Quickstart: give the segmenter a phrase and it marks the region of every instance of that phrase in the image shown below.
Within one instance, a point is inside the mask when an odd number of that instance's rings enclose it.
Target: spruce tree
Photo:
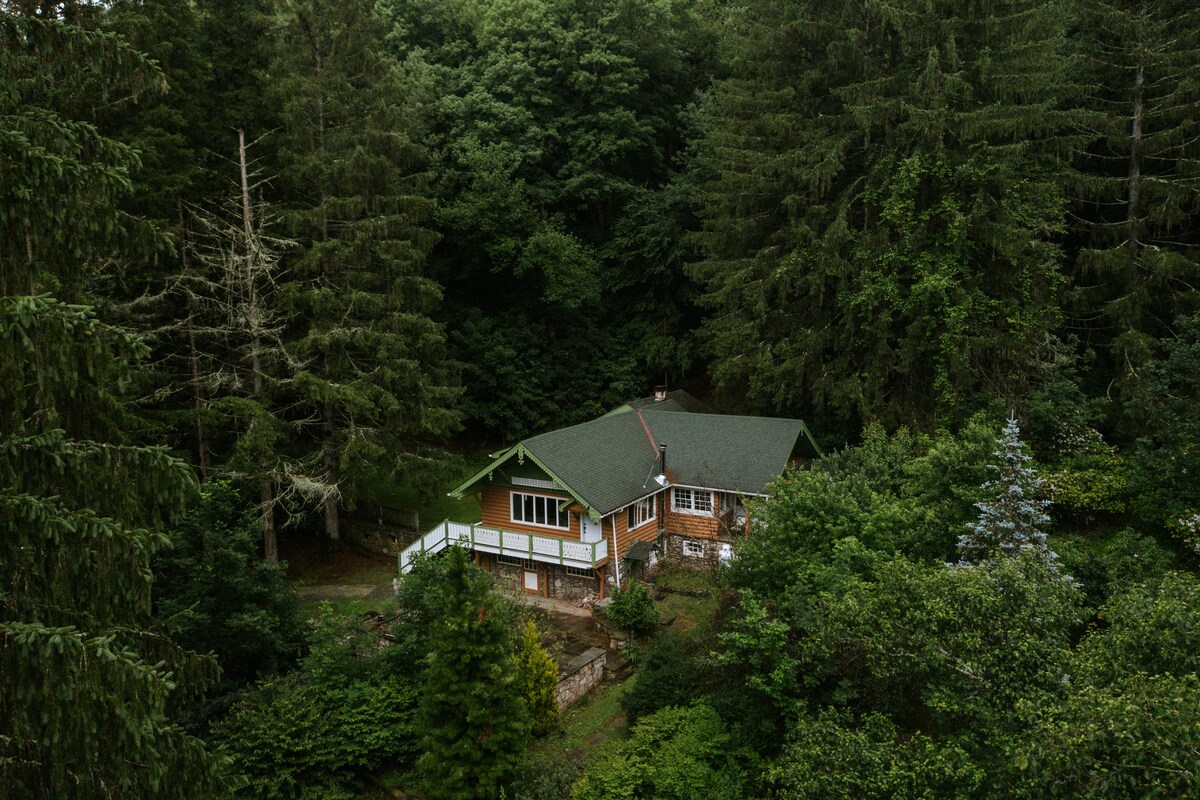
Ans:
[[[282,288],[293,320],[288,333],[288,352],[301,365],[292,383],[304,416],[298,420],[303,432],[296,445],[301,451],[320,455],[323,482],[335,489],[324,502],[325,531],[334,543],[339,540],[339,504],[352,504],[363,482],[376,474],[429,481],[430,467],[438,463],[437,443],[456,427],[454,375],[441,332],[427,315],[440,298],[440,288],[422,274],[422,261],[437,237],[425,226],[432,208],[418,111],[424,87],[424,68],[415,56],[401,65],[381,54],[383,32],[371,0],[297,0],[284,4],[272,73],[277,76],[274,88],[283,105],[284,129],[279,157],[282,184],[292,200],[285,211],[285,223],[299,247],[287,263],[288,279]]]
[[[0,646],[0,794],[6,798],[207,797],[222,789],[218,762],[171,720],[169,705],[189,700],[216,676],[216,662],[185,653],[150,627],[150,556],[165,540],[157,529],[175,516],[195,489],[189,469],[162,449],[135,443],[125,393],[147,347],[134,336],[98,321],[89,308],[47,295],[50,288],[70,299],[83,299],[87,280],[100,263],[125,258],[136,238],[137,226],[119,210],[137,156],[84,120],[92,104],[161,83],[161,73],[117,36],[84,29],[50,14],[40,18],[13,14],[0,10],[0,291]],[[62,13],[82,17],[82,8],[70,3]]]
[[[466,550],[450,547],[445,556],[447,561],[435,600],[435,619],[428,640],[428,654],[420,710],[424,755],[419,764],[432,797],[461,800],[492,798],[515,776],[524,756],[530,732],[529,712],[522,696],[523,680],[500,599],[494,593],[490,577],[471,564]]]
[[[966,4],[944,0],[916,4],[753,1],[731,12],[730,77],[718,82],[702,109],[693,158],[701,208],[703,260],[694,267],[711,311],[705,330],[718,385],[758,406],[783,411],[828,409],[842,415],[928,424],[961,419],[995,392],[1018,400],[1036,373],[1035,364],[1058,315],[1059,250],[1052,237],[1062,228],[1061,200],[1071,89],[1061,7],[1047,0],[996,0]]]
[[[217,793],[221,785],[219,763],[171,720],[169,706],[194,699],[217,675],[216,662],[186,653],[150,626],[151,555],[166,543],[158,528],[171,520],[195,489],[189,468],[162,449],[129,444],[123,433],[123,393],[147,348],[136,338],[97,321],[87,308],[42,297],[0,297],[0,587],[0,795],[9,798],[203,798]]]
[[[994,478],[982,484],[981,488],[995,494],[995,500],[976,503],[980,516],[959,539],[960,566],[982,563],[992,563],[996,555],[1012,558],[1026,551],[1036,552],[1053,571],[1058,556],[1046,546],[1046,534],[1039,528],[1051,520],[1047,512],[1051,501],[1036,498],[1042,482],[1028,462],[1032,459],[1024,451],[1017,420],[1010,417],[997,441],[998,448],[993,454],[997,461],[988,467],[996,473]]]
[[[1200,161],[1200,7],[1185,0],[1089,0],[1080,5],[1075,36],[1089,89],[1082,100],[1093,143],[1079,154],[1076,206],[1084,242],[1076,261],[1075,316],[1104,354],[1100,367],[1103,384],[1116,383],[1112,396],[1125,399],[1142,388],[1141,368],[1153,357],[1155,340],[1172,335],[1172,323],[1181,314],[1195,309],[1200,268],[1200,186],[1196,182]]]

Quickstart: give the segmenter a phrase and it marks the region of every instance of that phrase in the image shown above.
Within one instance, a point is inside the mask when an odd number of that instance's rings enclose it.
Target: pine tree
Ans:
[[[335,489],[324,502],[325,533],[336,543],[339,538],[339,503],[352,504],[362,483],[376,473],[429,480],[430,468],[439,462],[435,444],[456,427],[454,376],[440,329],[426,316],[440,297],[439,287],[422,275],[421,265],[436,236],[424,225],[432,208],[417,111],[424,84],[423,67],[415,57],[400,65],[381,54],[382,31],[371,0],[300,0],[285,3],[273,71],[286,127],[280,155],[281,178],[293,201],[284,218],[299,247],[289,262],[284,292],[294,323],[289,333],[288,351],[302,365],[292,384],[307,415],[301,450],[320,453],[324,482]]]
[[[1046,546],[1046,534],[1039,528],[1051,519],[1046,512],[1051,501],[1036,498],[1042,482],[1028,462],[1032,459],[1024,451],[1017,420],[1009,418],[997,443],[999,448],[993,453],[998,462],[989,466],[997,475],[980,487],[996,494],[996,500],[977,503],[979,518],[959,540],[960,566],[991,562],[996,555],[1012,558],[1026,551],[1036,552],[1053,571],[1058,556]]]
[[[121,433],[122,391],[130,382],[134,366],[148,351],[138,339],[98,322],[88,309],[43,297],[0,297],[0,477],[0,794],[7,798],[107,798],[115,795],[146,798],[197,798],[216,794],[221,784],[217,761],[170,720],[168,705],[192,700],[218,675],[215,661],[186,653],[150,627],[150,557],[166,540],[155,528],[172,519],[195,489],[190,469],[161,449],[128,444]]]
[[[494,594],[490,577],[471,564],[465,550],[450,547],[445,556],[447,563],[438,589],[437,614],[428,640],[428,655],[420,711],[424,755],[419,763],[432,796],[449,800],[490,799],[517,774],[530,734],[529,712],[522,697],[522,677],[499,598]]]
[[[184,273],[175,284],[174,299],[182,298],[190,314],[180,325],[163,326],[177,337],[184,335],[190,381],[196,384],[197,404],[203,395],[203,411],[197,408],[197,420],[209,416],[212,426],[224,432],[222,440],[228,454],[215,468],[222,474],[253,485],[263,529],[263,554],[268,563],[278,561],[275,507],[289,499],[321,502],[333,489],[311,475],[320,472],[313,460],[289,458],[284,451],[288,427],[278,401],[297,367],[284,348],[285,315],[278,296],[281,277],[280,257],[293,243],[270,234],[274,210],[259,198],[267,181],[251,169],[244,131],[238,132],[236,190],[216,211],[192,213],[195,230],[187,243],[197,268]]]
[[[1062,190],[1071,92],[1061,7],[1050,0],[996,0],[965,4],[943,0],[914,4],[759,1],[732,12],[731,76],[717,83],[700,112],[700,136],[693,148],[693,166],[699,183],[704,258],[693,270],[706,287],[705,303],[711,310],[705,329],[715,379],[724,389],[761,407],[784,411],[829,409],[837,414],[928,425],[962,418],[994,393],[1021,398],[1058,315],[1059,250],[1052,237],[1062,226]]]

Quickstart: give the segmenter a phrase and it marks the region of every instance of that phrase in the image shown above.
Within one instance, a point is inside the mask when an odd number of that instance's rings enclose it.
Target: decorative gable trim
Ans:
[[[489,479],[500,466],[515,455],[521,464],[527,457],[552,479],[556,491],[564,491],[587,510],[589,517],[599,520],[602,515],[535,456],[520,443],[503,452],[490,464],[448,493],[450,497],[461,498],[477,483],[485,477]],[[512,483],[518,486],[517,480],[535,480],[533,479],[520,479],[514,477]],[[570,500],[565,500],[562,507],[570,503]]]

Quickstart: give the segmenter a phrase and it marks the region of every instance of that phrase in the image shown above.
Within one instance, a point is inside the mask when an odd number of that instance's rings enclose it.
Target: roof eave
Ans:
[[[591,516],[598,519],[603,515],[573,489],[522,443],[518,443],[507,450],[501,452],[494,461],[462,483],[447,495],[451,497],[462,498],[476,484],[485,477],[489,478],[500,465],[514,456],[521,460],[527,457],[557,483],[576,501],[585,507]]]

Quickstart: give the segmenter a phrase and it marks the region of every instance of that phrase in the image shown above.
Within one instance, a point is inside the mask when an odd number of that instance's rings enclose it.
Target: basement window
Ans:
[[[702,543],[688,540],[685,540],[682,547],[684,555],[690,557],[698,557],[703,558],[705,555],[705,549]]]

